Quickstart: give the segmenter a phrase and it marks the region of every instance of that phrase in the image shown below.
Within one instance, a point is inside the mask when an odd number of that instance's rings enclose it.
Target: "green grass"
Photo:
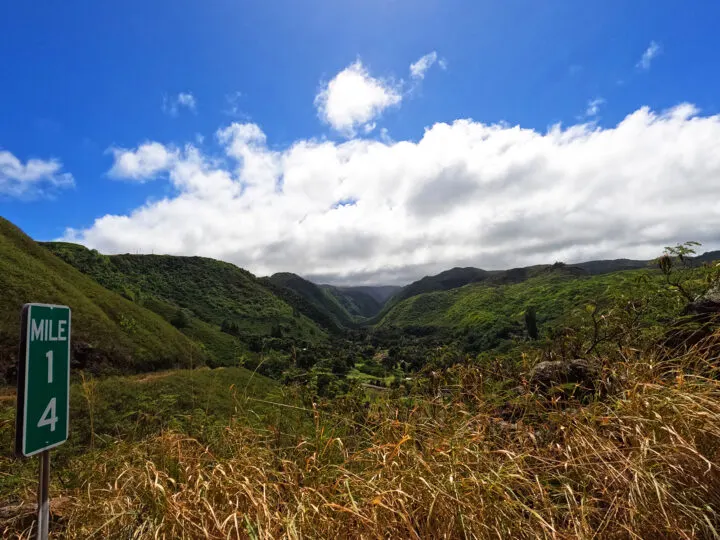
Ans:
[[[73,344],[86,343],[92,347],[91,367],[99,370],[146,371],[202,364],[206,358],[205,353],[191,341],[158,315],[104,288],[92,279],[73,268],[36,243],[7,221],[0,218],[0,340],[0,377],[8,377],[15,364],[22,304],[29,302],[53,303],[68,305],[72,310]]]
[[[70,404],[70,439],[53,452],[53,461],[59,467],[63,467],[71,460],[90,450],[109,448],[121,440],[127,442],[138,441],[171,429],[208,442],[219,437],[219,433],[233,420],[262,431],[269,423],[281,426],[287,431],[303,432],[303,420],[297,411],[272,403],[288,403],[289,399],[283,395],[283,389],[277,382],[240,367],[228,368],[163,371],[133,376],[114,376],[102,378],[83,377],[76,374],[71,385]],[[14,390],[5,386],[0,394],[0,493],[7,494],[34,474],[35,460],[17,460],[12,457],[15,409]]]

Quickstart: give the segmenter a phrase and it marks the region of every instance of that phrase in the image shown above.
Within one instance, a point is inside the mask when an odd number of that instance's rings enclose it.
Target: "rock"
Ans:
[[[707,318],[716,315],[720,315],[720,284],[719,284],[709,290],[702,296],[690,303],[686,306],[683,314],[696,316],[699,318]]]
[[[543,361],[534,366],[529,375],[529,382],[532,387],[546,389],[559,384],[577,384],[586,388],[593,388],[597,373],[593,366],[586,360],[582,359],[576,359],[568,362],[564,361]]]

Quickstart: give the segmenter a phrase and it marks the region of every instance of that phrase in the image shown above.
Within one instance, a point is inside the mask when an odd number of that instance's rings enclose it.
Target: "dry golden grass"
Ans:
[[[584,405],[525,393],[516,405],[523,414],[510,422],[498,418],[498,407],[487,400],[485,375],[476,367],[462,367],[454,375],[458,384],[453,397],[417,400],[405,408],[400,401],[387,401],[374,406],[363,425],[338,429],[332,417],[316,411],[316,434],[287,445],[287,438],[233,423],[211,448],[181,434],[168,432],[139,444],[119,443],[111,449],[79,459],[70,465],[86,478],[81,488],[56,492],[71,500],[54,528],[58,537],[81,538],[691,538],[720,538],[720,385],[716,345],[706,342],[676,358],[660,360],[656,353],[623,351],[625,359],[606,365],[607,380],[614,381],[609,395]],[[5,531],[27,536],[28,531]]]

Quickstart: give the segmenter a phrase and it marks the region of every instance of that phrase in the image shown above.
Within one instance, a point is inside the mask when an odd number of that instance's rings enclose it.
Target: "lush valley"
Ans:
[[[0,331],[6,383],[0,390],[0,493],[0,529],[4,536],[28,536],[33,520],[35,459],[19,460],[10,455],[15,402],[13,383],[20,306],[29,300],[67,304],[73,308],[73,340],[76,345],[71,392],[71,439],[53,452],[53,535],[72,537],[377,537],[377,530],[390,537],[563,538],[583,537],[710,538],[720,527],[720,367],[717,360],[720,349],[720,271],[712,253],[693,258],[692,244],[671,248],[656,262],[622,260],[544,265],[500,271],[455,268],[399,288],[318,285],[288,272],[261,279],[233,265],[205,258],[150,255],[104,255],[70,243],[36,243],[3,220],[0,238],[0,276],[4,290]]]

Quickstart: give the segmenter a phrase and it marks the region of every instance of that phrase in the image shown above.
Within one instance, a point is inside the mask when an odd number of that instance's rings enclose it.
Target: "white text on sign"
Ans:
[[[53,321],[49,319],[43,319],[41,320],[32,320],[31,329],[31,335],[30,340],[34,342],[37,341],[67,341],[67,321],[63,320],[57,321]],[[53,322],[57,322],[56,326],[53,326]]]

